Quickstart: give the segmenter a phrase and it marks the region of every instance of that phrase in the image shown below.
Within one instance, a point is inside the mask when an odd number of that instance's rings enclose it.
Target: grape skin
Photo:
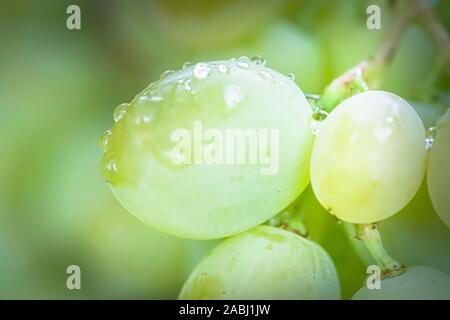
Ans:
[[[207,64],[210,72],[201,79],[195,78],[196,65],[171,74],[148,88],[135,98],[124,116],[114,126],[102,164],[103,177],[111,184],[113,192],[125,208],[148,224],[164,232],[191,239],[209,239],[225,237],[255,227],[279,212],[301,193],[309,182],[309,161],[312,138],[309,126],[312,111],[304,95],[293,81],[275,71],[253,63],[247,59],[233,61],[214,62]],[[167,155],[174,144],[169,138],[174,129],[191,127],[195,120],[201,120],[206,128],[269,129],[279,130],[279,172],[274,175],[261,175],[260,166],[235,164],[231,165],[189,165],[175,166]],[[230,110],[225,101],[224,93],[230,85],[239,87],[243,96],[242,100]],[[150,90],[161,101],[140,101]],[[151,118],[151,123],[136,123],[145,117]],[[111,170],[111,160],[114,164]]]
[[[438,123],[436,135],[430,154],[427,171],[427,180],[430,196],[433,206],[441,219],[450,228],[450,204],[449,200],[450,194],[449,192],[450,188],[450,108]]]
[[[311,183],[320,203],[332,214],[345,221],[353,223],[371,223],[385,219],[402,209],[413,197],[419,188],[424,176],[426,156],[425,141],[425,129],[419,116],[405,100],[391,93],[382,91],[366,91],[343,101],[322,124],[313,148],[311,163]]]
[[[381,281],[381,290],[374,289],[370,290],[366,287],[361,288],[352,298],[354,300],[446,300],[450,299],[450,276],[440,270],[427,266],[413,266],[407,268],[405,272],[399,276],[387,279]]]
[[[340,299],[340,289],[338,277],[333,263],[328,254],[318,245],[291,232],[267,226],[261,226],[252,230],[228,239],[220,244],[198,265],[185,284],[180,294],[179,299],[323,299]]]

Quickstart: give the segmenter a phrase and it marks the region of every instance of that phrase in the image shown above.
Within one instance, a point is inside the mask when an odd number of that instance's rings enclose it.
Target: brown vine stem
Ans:
[[[377,80],[391,61],[404,34],[414,19],[416,19],[423,10],[425,5],[422,0],[413,0],[415,1],[399,2],[404,6],[401,8],[397,7],[397,14],[389,33],[373,56],[361,62],[334,80],[326,87],[322,96],[318,101],[318,105],[328,111],[330,111],[339,103],[346,98],[355,93],[367,90],[366,82],[372,89],[378,86]]]
[[[435,11],[431,8],[422,2],[421,3],[420,20],[423,26],[433,38],[440,52],[442,63],[445,65],[450,63],[450,38],[448,33]]]

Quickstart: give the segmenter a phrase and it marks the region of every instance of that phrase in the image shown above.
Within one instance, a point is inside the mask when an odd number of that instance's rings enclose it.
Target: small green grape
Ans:
[[[342,102],[322,124],[313,148],[311,163],[311,182],[318,199],[327,210],[338,218],[351,223],[371,223],[385,219],[401,210],[411,200],[418,190],[424,177],[426,156],[425,139],[425,130],[421,120],[412,107],[403,99],[393,94],[382,91],[368,91],[356,95]]]
[[[413,266],[407,268],[403,274],[389,279],[381,280],[380,289],[369,289],[366,287],[361,288],[352,298],[354,300],[446,300],[450,299],[450,276],[440,270],[427,266]]]
[[[262,226],[228,239],[220,244],[198,265],[185,284],[180,294],[179,299],[340,299],[340,287],[338,277],[333,263],[330,257],[320,246],[297,235],[288,231],[266,226]]]
[[[166,72],[159,81],[151,84],[129,104],[125,111],[122,104],[116,115],[120,115],[111,132],[102,138],[101,145],[105,152],[102,162],[102,174],[123,206],[146,223],[160,230],[182,237],[194,239],[209,239],[225,237],[254,227],[275,215],[290,203],[302,192],[309,182],[308,170],[312,136],[309,127],[312,111],[303,93],[290,78],[245,57],[236,60],[201,63],[187,67],[177,72]],[[266,165],[248,162],[250,149],[243,154],[248,161],[239,162],[239,148],[216,153],[222,155],[218,162],[208,164],[194,159],[204,157],[207,146],[203,151],[195,148],[195,143],[208,145],[211,141],[195,135],[198,127],[217,129],[220,134],[232,131],[257,132],[270,135],[264,144],[257,140],[260,161],[262,153],[271,161]],[[192,140],[186,148],[174,150],[173,134],[180,129],[192,134]],[[219,162],[230,155],[233,161]],[[249,140],[245,140],[246,146],[254,147]],[[263,171],[273,169],[272,173]]]
[[[446,225],[450,227],[450,155],[450,108],[440,120],[436,128],[436,134],[430,154],[428,165],[428,170],[427,181],[431,200],[434,208],[439,216]]]

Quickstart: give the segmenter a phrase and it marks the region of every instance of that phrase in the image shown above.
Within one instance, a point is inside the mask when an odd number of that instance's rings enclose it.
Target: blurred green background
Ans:
[[[374,52],[392,25],[392,1],[340,0],[312,0],[132,1],[22,1],[2,0],[0,7],[0,299],[107,299],[165,299],[176,298],[184,281],[197,262],[217,241],[191,241],[174,238],[149,228],[122,209],[100,176],[98,166],[102,155],[96,139],[112,124],[112,111],[116,105],[128,101],[166,70],[179,69],[186,62],[226,59],[243,55],[264,57],[269,66],[286,74],[293,73],[303,92],[320,93],[331,80]],[[403,39],[392,65],[381,82],[381,88],[397,93],[414,104],[428,126],[437,118],[448,105],[449,87],[448,73],[443,76],[436,71],[437,51],[429,35],[417,25],[412,25]],[[388,250],[404,264],[429,264],[450,273],[450,232],[437,218],[424,187],[409,206],[380,226]],[[364,282],[367,253],[353,237],[351,228],[340,224],[324,211],[309,188],[303,196],[302,208],[311,237],[327,249],[337,266],[345,299],[351,296]],[[382,9],[382,30],[369,30],[366,26],[368,4],[378,4]],[[82,290],[68,290],[66,268],[73,264],[81,266]],[[66,7],[76,3],[81,9],[81,30],[68,30]],[[450,24],[450,1],[436,1],[437,10],[445,24]]]

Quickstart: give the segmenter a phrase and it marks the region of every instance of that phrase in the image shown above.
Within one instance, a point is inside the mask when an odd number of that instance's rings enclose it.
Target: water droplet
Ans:
[[[266,64],[266,60],[260,56],[255,56],[251,58],[251,60],[254,64],[262,66],[265,66]]]
[[[425,148],[428,150],[430,150],[433,146],[435,140],[436,132],[436,127],[431,127],[427,129],[427,134],[425,140]]]
[[[273,82],[275,80],[273,75],[268,71],[264,70],[263,70],[258,73],[261,79],[266,80],[272,81]]]
[[[310,124],[310,127],[311,131],[314,135],[318,135],[320,132],[320,128],[322,123],[328,116],[329,115],[327,111],[321,108],[318,108],[313,112],[312,117]]]
[[[211,71],[209,66],[205,63],[199,63],[195,65],[193,72],[194,77],[198,79],[203,79],[207,78]]]
[[[114,159],[111,159],[106,165],[106,169],[111,172],[115,173],[118,172],[117,164],[116,163]]]
[[[314,112],[312,116],[313,120],[320,121],[322,121],[326,119],[327,118],[329,114],[326,110],[321,108],[317,108]]]
[[[180,86],[180,88],[189,92],[192,90],[192,89],[190,85],[191,80],[190,79],[186,79],[185,81],[184,79]]]
[[[296,77],[295,78],[295,74],[291,73],[290,72],[287,76],[291,81],[295,81]]]
[[[244,56],[241,57],[237,60],[236,65],[242,68],[244,68],[244,69],[249,67],[249,63],[250,61],[248,57]]]
[[[218,67],[218,71],[223,74],[229,74],[230,72],[230,67],[228,65],[224,64],[219,64]]]
[[[163,100],[163,97],[155,95],[154,96],[150,96],[149,100],[153,102],[158,102]]]
[[[114,109],[113,116],[115,122],[118,122],[125,114],[126,113],[129,106],[129,104],[127,103],[123,103],[119,105]]]
[[[186,61],[182,66],[182,69],[185,69],[189,67],[190,65],[191,67],[191,62],[190,61]]]
[[[225,89],[224,96],[225,101],[228,108],[233,108],[239,103],[240,103],[243,98],[244,95],[240,86],[236,85],[230,85]]]
[[[150,97],[149,95],[145,94],[140,96],[139,97],[138,99],[140,103],[144,103],[148,101]]]
[[[320,128],[321,122],[313,119],[312,120],[310,123],[310,129],[313,134],[314,135],[318,135],[320,132]]]
[[[395,133],[398,129],[398,126],[396,117],[392,115],[388,115],[385,119],[380,119],[379,123],[376,128],[375,126],[374,133],[376,137],[377,137],[379,141],[384,142],[388,141]]]
[[[386,122],[391,124],[395,123],[396,120],[395,117],[391,116],[389,116],[386,118]]]
[[[163,72],[160,76],[159,80],[164,80],[168,76],[173,73],[175,72],[172,70],[167,70]]]
[[[154,115],[152,114],[147,114],[142,116],[142,120],[144,123],[148,123],[154,120]]]
[[[109,142],[112,135],[112,131],[111,130],[107,130],[99,137],[98,142],[100,147],[103,152],[106,152],[108,147]]]
[[[393,130],[391,126],[378,126],[374,131],[375,135],[380,141],[385,142],[393,135]]]

